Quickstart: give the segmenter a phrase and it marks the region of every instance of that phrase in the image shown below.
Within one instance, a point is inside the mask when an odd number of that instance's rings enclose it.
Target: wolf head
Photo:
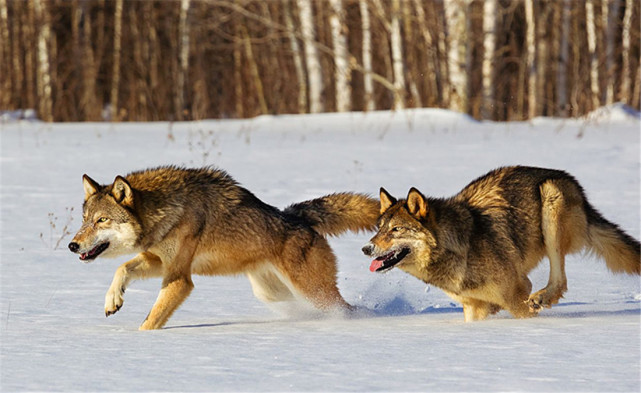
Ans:
[[[433,232],[429,229],[430,225],[430,208],[426,199],[417,189],[411,188],[406,199],[402,200],[397,200],[384,189],[380,188],[380,217],[378,221],[378,232],[362,250],[364,254],[375,258],[370,267],[371,272],[386,272],[397,266],[404,270],[413,270],[415,264],[426,263],[430,258],[431,250],[436,246],[436,239]]]
[[[113,257],[138,251],[138,247],[141,231],[141,227],[134,214],[134,192],[127,180],[120,176],[116,177],[112,185],[102,186],[86,175],[82,175],[85,194],[83,209],[83,222],[81,227],[70,243],[68,248],[73,252],[79,254],[81,261],[88,262],[99,256]]]

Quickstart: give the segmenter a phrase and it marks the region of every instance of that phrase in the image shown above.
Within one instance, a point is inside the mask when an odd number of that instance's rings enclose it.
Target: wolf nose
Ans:
[[[73,251],[74,253],[78,251],[80,246],[79,245],[79,244],[75,242],[70,242],[72,243],[69,243],[68,247],[72,253]]]
[[[362,248],[362,252],[366,255],[368,256],[372,254],[373,250],[373,246],[371,244],[367,244]]]

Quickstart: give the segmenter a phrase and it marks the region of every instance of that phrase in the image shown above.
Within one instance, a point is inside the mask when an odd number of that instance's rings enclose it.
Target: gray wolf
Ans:
[[[370,267],[371,271],[384,272],[397,267],[429,284],[439,287],[463,306],[465,321],[481,320],[504,308],[517,318],[534,316],[544,307],[548,308],[557,303],[567,289],[567,283],[564,265],[566,255],[586,249],[603,258],[610,271],[639,275],[641,267],[640,243],[603,217],[588,201],[582,188],[574,177],[560,170],[516,166],[496,169],[470,183],[462,191],[450,198],[427,198],[415,188],[410,189],[406,199],[397,200],[384,189],[380,190],[380,218],[378,222],[378,231],[363,249],[364,254],[375,258]],[[549,280],[546,287],[530,295],[532,285],[527,275],[544,257],[548,257],[550,264]]]
[[[123,295],[132,280],[162,277],[162,288],[149,314],[140,327],[144,330],[161,328],[194,288],[191,275],[229,275],[246,274],[258,299],[269,302],[305,299],[320,310],[351,310],[336,286],[336,259],[325,237],[347,231],[374,230],[380,205],[376,199],[354,193],[338,193],[291,205],[282,211],[263,202],[223,171],[215,168],[189,169],[167,166],[135,172],[123,177],[118,175],[111,185],[101,185],[84,174],[83,224],[69,245],[71,251],[78,254],[82,262],[89,262],[99,257],[116,257],[124,254],[137,253],[135,257],[118,268],[105,298],[105,312],[107,316],[116,313],[123,306]]]

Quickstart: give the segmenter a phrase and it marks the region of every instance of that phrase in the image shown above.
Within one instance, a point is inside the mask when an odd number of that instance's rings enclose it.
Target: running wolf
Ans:
[[[455,196],[445,199],[426,197],[414,187],[410,189],[406,199],[397,200],[381,187],[380,194],[380,218],[378,222],[378,232],[363,249],[364,254],[375,258],[370,267],[370,271],[385,272],[396,266],[422,280],[440,288],[463,305],[465,321],[481,320],[503,308],[518,318],[534,316],[544,307],[548,308],[557,303],[567,289],[564,261],[565,255],[586,249],[603,258],[611,271],[639,275],[641,267],[640,243],[603,217],[587,200],[583,190],[574,177],[560,170],[516,166],[499,168],[473,181]],[[530,295],[532,285],[527,275],[546,255],[550,263],[549,281],[546,287]]]
[[[117,176],[112,185],[100,185],[85,174],[83,180],[85,194],[82,226],[69,245],[71,251],[78,254],[82,262],[90,262],[99,256],[113,257],[136,252],[136,257],[118,267],[105,298],[105,312],[108,317],[122,308],[124,292],[132,280],[162,277],[162,288],[155,303],[139,330],[160,329],[193,289],[191,275],[234,275],[244,273],[249,279],[256,297],[266,303],[304,298],[321,310],[351,310],[337,289],[335,256],[324,236],[337,235],[345,231],[374,230],[380,206],[376,199],[354,193],[336,193],[312,200],[291,205],[282,211],[263,202],[221,170],[213,168],[189,169],[168,166],[134,172],[124,177]]]

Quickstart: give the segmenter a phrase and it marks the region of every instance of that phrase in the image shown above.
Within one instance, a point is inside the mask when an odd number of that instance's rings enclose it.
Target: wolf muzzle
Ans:
[[[368,243],[362,248],[362,252],[367,256],[372,256],[372,254],[374,251],[374,247],[373,245]]]
[[[70,242],[68,246],[71,252],[75,253],[79,251],[80,245],[78,243],[74,242]]]

